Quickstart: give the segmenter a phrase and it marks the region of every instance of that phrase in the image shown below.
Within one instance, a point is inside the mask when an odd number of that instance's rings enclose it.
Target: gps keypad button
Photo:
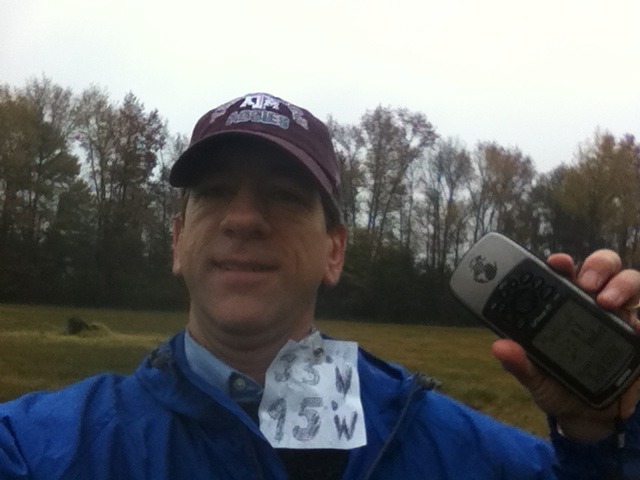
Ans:
[[[516,339],[523,331],[534,327],[535,321],[540,315],[550,299],[558,297],[556,290],[545,282],[543,278],[536,275],[530,269],[530,263],[524,262],[512,270],[500,283],[496,288],[487,303],[483,313],[503,329],[509,335]]]

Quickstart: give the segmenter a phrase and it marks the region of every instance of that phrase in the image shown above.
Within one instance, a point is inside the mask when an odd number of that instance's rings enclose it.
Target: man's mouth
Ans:
[[[275,270],[276,266],[272,265],[259,263],[249,262],[221,261],[213,264],[216,269],[227,272],[247,272],[260,273],[267,272]]]

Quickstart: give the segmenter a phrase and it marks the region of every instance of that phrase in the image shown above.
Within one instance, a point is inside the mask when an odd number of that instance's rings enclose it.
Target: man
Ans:
[[[324,338],[314,328],[314,308],[319,285],[337,283],[344,261],[346,234],[339,215],[337,166],[327,128],[307,111],[266,93],[239,97],[205,114],[195,126],[190,146],[175,163],[169,181],[184,190],[182,211],[174,221],[173,272],[183,277],[191,296],[187,329],[150,354],[132,376],[99,375],[54,393],[35,393],[0,406],[0,478],[5,479],[423,479],[602,479],[623,471],[631,478],[640,478],[638,417],[634,412],[640,389],[637,381],[616,405],[602,412],[589,409],[531,366],[520,346],[504,339],[494,343],[494,355],[530,390],[535,401],[550,417],[552,443],[499,423],[429,389],[426,381],[357,349],[356,344]],[[620,260],[613,252],[600,251],[585,259],[575,281],[607,308],[617,310],[631,324],[638,318],[624,308],[640,299],[640,272],[620,269]],[[570,257],[555,254],[548,263],[570,277],[575,269]],[[627,446],[616,443],[622,432],[627,432]],[[628,420],[624,431],[618,419]]]

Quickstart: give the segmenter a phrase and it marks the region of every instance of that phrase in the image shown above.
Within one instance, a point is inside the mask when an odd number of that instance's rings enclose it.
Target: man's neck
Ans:
[[[312,331],[312,322],[306,322],[294,331],[290,332],[278,332],[268,331],[249,334],[218,329],[209,322],[197,321],[191,313],[187,328],[192,338],[200,345],[207,349],[223,362],[232,368],[248,376],[263,386],[267,369],[280,350],[289,339],[299,341]]]

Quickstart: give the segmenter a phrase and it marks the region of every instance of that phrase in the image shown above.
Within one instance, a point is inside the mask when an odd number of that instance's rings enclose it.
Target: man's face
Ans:
[[[307,333],[313,319],[317,289],[321,283],[333,284],[338,280],[343,264],[346,234],[342,226],[327,231],[320,195],[309,175],[298,163],[279,150],[267,144],[238,142],[216,148],[212,171],[190,190],[184,216],[174,222],[174,251],[173,272],[183,276],[191,296],[190,327],[213,334],[238,335],[269,333],[297,337]]]

